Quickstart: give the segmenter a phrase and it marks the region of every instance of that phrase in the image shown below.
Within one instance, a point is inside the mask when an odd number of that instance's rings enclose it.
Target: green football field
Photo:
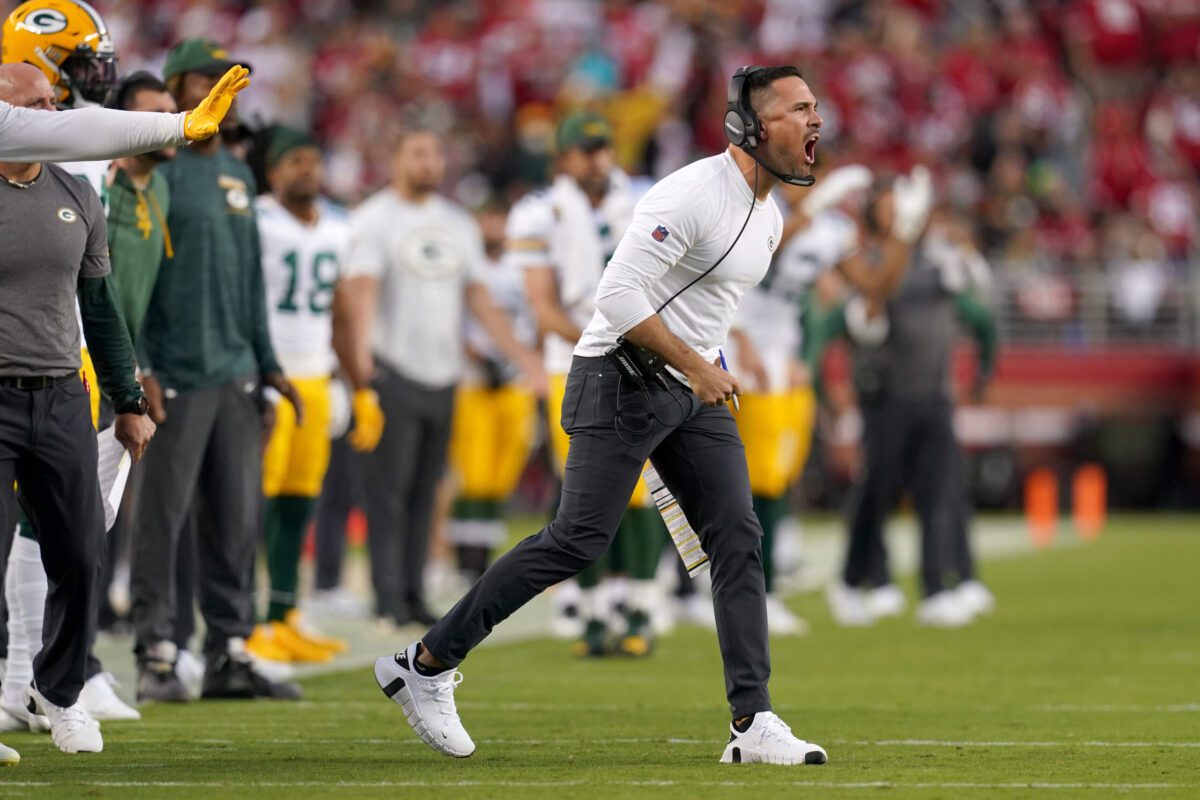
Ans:
[[[365,668],[308,679],[306,701],[293,705],[197,703],[178,708],[148,707],[142,724],[105,726],[106,752],[97,756],[64,756],[44,737],[7,733],[5,742],[23,752],[22,765],[0,772],[0,798],[361,798],[770,797],[859,798],[1094,797],[1199,798],[1200,787],[1200,519],[1174,517],[1119,517],[1097,542],[990,562],[985,573],[1001,604],[995,616],[958,632],[922,630],[905,617],[863,631],[834,628],[818,595],[798,594],[791,601],[814,623],[806,638],[774,641],[773,695],[777,710],[801,736],[826,746],[831,762],[823,768],[717,764],[727,728],[719,657],[712,634],[689,628],[664,639],[654,657],[643,661],[578,661],[567,655],[563,643],[549,640],[482,648],[469,659],[458,695],[461,715],[479,747],[473,758],[451,761],[420,744]]]

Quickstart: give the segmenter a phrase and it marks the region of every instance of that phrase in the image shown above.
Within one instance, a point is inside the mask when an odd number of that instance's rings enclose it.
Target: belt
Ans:
[[[20,377],[0,376],[0,386],[15,388],[25,390],[39,390],[63,384],[72,381],[79,381],[80,379],[77,373],[71,373],[66,375],[54,377],[50,376],[36,376]]]

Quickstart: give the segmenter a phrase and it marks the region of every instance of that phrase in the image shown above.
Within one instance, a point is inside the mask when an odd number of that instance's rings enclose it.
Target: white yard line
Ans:
[[[660,780],[575,780],[524,781],[485,780],[435,781],[422,780],[400,781],[323,782],[313,781],[82,781],[76,785],[103,788],[239,788],[318,788],[327,790],[377,788],[458,788],[481,787],[550,788],[611,786],[648,787],[728,787],[733,788],[802,787],[836,789],[918,788],[923,789],[1045,789],[1150,790],[1200,788],[1200,784],[1172,783],[1038,782],[902,782],[880,781],[853,782],[817,781],[785,781],[773,782]],[[5,787],[41,787],[71,785],[41,781],[3,781]]]

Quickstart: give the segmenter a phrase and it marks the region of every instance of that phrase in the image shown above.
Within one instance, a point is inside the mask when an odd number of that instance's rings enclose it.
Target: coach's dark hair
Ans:
[[[122,110],[128,110],[138,92],[144,90],[149,90],[157,92],[169,92],[167,85],[155,75],[148,71],[138,71],[127,76],[120,81],[114,89],[106,105],[111,108]]]
[[[790,77],[803,78],[802,73],[798,68],[792,65],[780,65],[763,67],[752,72],[746,77],[744,89],[746,101],[757,113],[759,109],[758,98],[762,91],[770,87],[777,80]]]

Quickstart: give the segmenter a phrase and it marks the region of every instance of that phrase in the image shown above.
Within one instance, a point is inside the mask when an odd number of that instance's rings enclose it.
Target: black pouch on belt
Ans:
[[[669,391],[669,386],[663,374],[666,364],[665,360],[656,353],[627,341],[623,337],[618,339],[616,345],[605,354],[623,376],[632,381],[636,386],[641,387],[650,382],[655,382]]]

